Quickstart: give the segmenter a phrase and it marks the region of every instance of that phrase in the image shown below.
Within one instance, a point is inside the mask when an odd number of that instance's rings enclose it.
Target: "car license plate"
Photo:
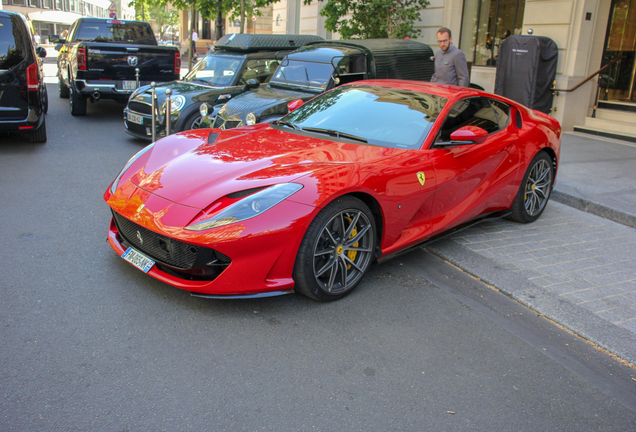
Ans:
[[[141,270],[146,273],[152,268],[155,262],[138,251],[130,247],[126,251],[122,256],[122,258]]]
[[[130,113],[127,113],[127,120],[130,122],[138,124],[143,124],[143,117],[139,115],[132,113],[128,112]]]
[[[123,81],[123,90],[134,90],[137,88],[136,81]]]

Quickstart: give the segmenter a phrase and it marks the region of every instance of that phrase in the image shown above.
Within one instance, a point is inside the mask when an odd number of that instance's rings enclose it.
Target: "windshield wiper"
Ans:
[[[291,127],[292,128],[295,130],[299,129],[298,128],[296,125],[290,122],[283,120],[278,120],[276,124],[278,124]]]
[[[361,137],[351,134],[329,129],[317,128],[309,127],[305,127],[300,130],[311,132],[322,133],[339,138],[344,138],[362,142],[366,143],[368,142],[366,138]]]

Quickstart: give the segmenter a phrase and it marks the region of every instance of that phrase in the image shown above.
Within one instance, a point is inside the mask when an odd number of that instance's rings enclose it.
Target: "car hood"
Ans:
[[[218,199],[228,194],[254,188],[292,181],[306,175],[329,168],[337,169],[344,164],[369,164],[404,153],[404,150],[351,143],[335,142],[274,129],[267,124],[258,125],[225,131],[205,129],[193,130],[173,135],[158,141],[150,152],[143,166],[129,176],[130,180],[141,189],[175,203],[203,210]],[[208,143],[210,135],[214,142]]]
[[[243,116],[250,112],[260,115],[266,110],[279,106],[283,107],[282,113],[287,115],[287,103],[297,99],[307,100],[317,96],[317,93],[296,91],[274,88],[268,85],[261,87],[254,91],[247,92],[227,102],[219,113],[225,119],[236,116]]]
[[[227,93],[235,93],[237,89],[242,91],[245,86],[227,87],[216,87],[212,85],[206,85],[202,83],[185,81],[180,80],[158,84],[155,88],[159,107],[167,98],[165,91],[170,88],[173,97],[178,95],[182,95],[189,99],[196,101],[207,102],[211,100],[216,99],[219,95]],[[145,86],[131,99],[150,104],[151,100],[151,86]]]

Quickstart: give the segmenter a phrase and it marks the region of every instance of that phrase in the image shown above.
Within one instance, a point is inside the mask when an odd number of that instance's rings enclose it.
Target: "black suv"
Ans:
[[[4,10],[0,10],[0,132],[26,132],[29,136],[30,142],[43,143],[47,141],[46,132],[45,117],[48,107],[48,100],[41,59],[46,56],[46,49],[39,47],[35,48],[29,24],[22,14]]]
[[[256,90],[249,91],[231,99],[220,108],[216,108],[200,121],[200,127],[210,127],[226,129],[279,119],[288,113],[288,103],[298,99],[306,101],[339,85],[355,81],[370,79],[399,79],[429,81],[434,71],[433,50],[426,44],[409,40],[383,39],[368,39],[364,40],[335,40],[311,42],[287,55],[283,60],[269,82],[262,85],[255,83]]]
[[[217,41],[212,52],[196,64],[188,74],[181,80],[158,84],[155,89],[156,97],[156,108],[159,112],[156,116],[155,131],[157,137],[165,136],[166,122],[166,90],[171,90],[171,133],[198,128],[201,119],[200,106],[204,104],[211,107],[221,104],[259,84],[268,82],[284,56],[293,50],[310,42],[321,41],[321,37],[312,35],[264,34],[227,34]],[[152,139],[152,103],[150,86],[143,86],[136,90],[130,97],[128,105],[124,111],[124,123],[127,133],[139,138]]]

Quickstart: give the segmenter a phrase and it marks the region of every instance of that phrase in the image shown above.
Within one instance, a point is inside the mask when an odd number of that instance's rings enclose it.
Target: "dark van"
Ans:
[[[48,108],[48,98],[40,59],[46,56],[46,49],[34,46],[31,30],[24,16],[19,13],[4,10],[0,10],[0,132],[22,132],[27,134],[31,143],[43,143],[47,141],[45,119],[45,114]]]
[[[416,41],[389,39],[367,39],[312,42],[286,56],[267,85],[252,84],[256,89],[243,94],[232,99],[216,112],[201,121],[201,127],[213,127],[225,129],[280,119],[288,113],[287,103],[299,99],[306,101],[336,86],[354,81],[370,79],[397,79],[429,81],[434,71],[433,50],[427,45]]]

